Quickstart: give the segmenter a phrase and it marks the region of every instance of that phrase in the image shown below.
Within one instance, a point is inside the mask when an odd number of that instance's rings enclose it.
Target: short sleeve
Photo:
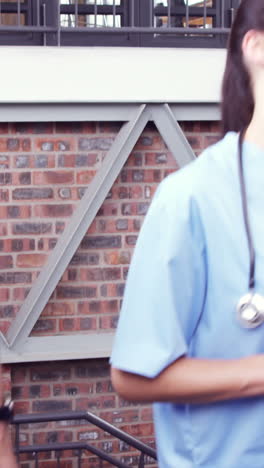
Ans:
[[[112,366],[119,369],[152,378],[159,374],[163,369],[180,357],[187,354],[190,341],[195,330],[203,307],[206,279],[206,269],[204,239],[197,203],[185,190],[181,190],[181,183],[177,188],[177,174],[173,174],[162,182],[145,218],[137,243],[129,271],[122,308],[110,361]]]

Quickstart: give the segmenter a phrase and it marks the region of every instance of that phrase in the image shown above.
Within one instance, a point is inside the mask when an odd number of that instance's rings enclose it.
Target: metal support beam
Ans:
[[[54,103],[30,103],[16,104],[0,104],[0,122],[53,122],[66,121],[73,122],[90,121],[94,122],[119,121],[123,122],[131,120],[135,117],[138,108],[138,104],[117,104],[119,103],[105,104],[77,103],[62,103],[58,104]],[[220,121],[220,111],[218,103],[180,103],[178,104],[171,104],[170,107],[177,121]],[[157,103],[157,105],[162,105],[162,103]]]
[[[7,340],[9,347],[15,346],[17,351],[26,340],[64,272],[103,202],[126,161],[129,155],[145,127],[150,117],[150,113],[145,105],[140,105],[138,109],[137,115],[132,121],[125,123],[116,138],[100,169],[95,176],[65,229],[42,271],[35,282],[15,319],[12,323],[7,335]]]
[[[171,151],[180,167],[185,165],[195,159],[195,156],[192,149],[183,133],[168,104],[165,104],[161,106],[151,106],[152,114],[153,119],[161,135]]]
[[[195,158],[194,154],[179,125],[176,118],[181,112],[181,106],[177,105],[171,107],[166,104],[160,105],[156,104],[148,105],[129,106],[126,115],[132,117],[122,128],[116,138],[100,169],[92,181],[60,238],[47,263],[38,277],[11,326],[6,338],[0,333],[1,360],[5,363],[73,359],[80,359],[96,357],[106,357],[110,356],[113,333],[101,334],[84,334],[38,337],[29,337],[33,328],[84,236],[120,172],[133,148],[144,129],[148,121],[154,121],[160,133],[181,168]],[[124,106],[117,106],[124,118]],[[105,120],[112,120],[109,112]]]

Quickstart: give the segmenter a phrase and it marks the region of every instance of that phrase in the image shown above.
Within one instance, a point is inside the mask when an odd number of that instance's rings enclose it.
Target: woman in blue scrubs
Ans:
[[[242,0],[232,29],[223,86],[223,127],[225,136],[220,142],[206,150],[196,161],[165,179],[157,191],[142,228],[131,264],[118,328],[111,359],[113,384],[120,395],[132,401],[153,402],[159,462],[160,468],[264,468],[264,462],[264,35],[264,0]]]

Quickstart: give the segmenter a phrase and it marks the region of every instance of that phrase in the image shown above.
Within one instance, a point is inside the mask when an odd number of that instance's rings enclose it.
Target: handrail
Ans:
[[[44,451],[54,451],[56,452],[66,450],[86,450],[92,453],[101,459],[113,464],[113,466],[121,468],[127,468],[128,466],[107,453],[88,443],[77,442],[45,444],[40,445],[36,444],[28,446],[20,446],[19,441],[19,437],[20,425],[25,424],[31,424],[43,422],[65,421],[76,420],[84,420],[103,430],[109,434],[128,444],[130,446],[138,450],[141,454],[139,461],[139,468],[144,467],[144,455],[145,455],[156,460],[157,456],[156,451],[151,447],[101,418],[90,412],[81,411],[71,412],[47,413],[21,414],[14,416],[12,423],[16,428],[15,441],[15,448],[17,455],[24,453],[32,453],[37,454]]]

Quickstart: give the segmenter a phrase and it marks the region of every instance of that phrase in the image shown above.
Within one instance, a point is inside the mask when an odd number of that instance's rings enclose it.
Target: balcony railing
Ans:
[[[0,0],[0,45],[43,45],[66,46],[115,46],[180,47],[225,47],[228,33],[240,0]]]

